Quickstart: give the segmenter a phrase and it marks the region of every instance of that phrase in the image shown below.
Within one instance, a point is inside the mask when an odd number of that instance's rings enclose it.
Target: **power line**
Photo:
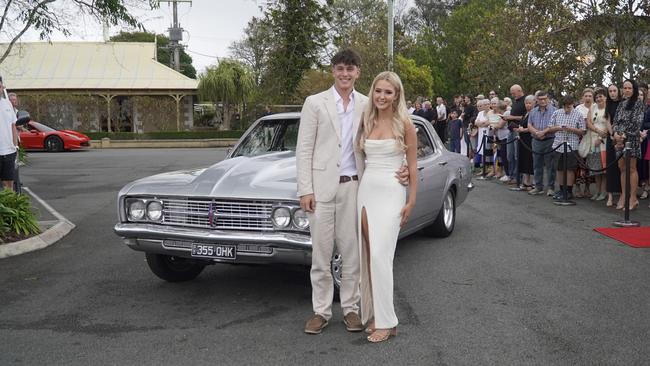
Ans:
[[[219,56],[209,55],[201,53],[187,49],[186,50],[187,52],[202,56],[207,57],[213,58],[219,60],[220,57]]]

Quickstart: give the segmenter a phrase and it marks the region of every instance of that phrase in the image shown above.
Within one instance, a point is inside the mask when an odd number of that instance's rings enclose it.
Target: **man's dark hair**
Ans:
[[[345,65],[353,65],[359,67],[361,66],[361,58],[359,54],[354,50],[350,48],[346,48],[341,50],[334,55],[331,60],[331,67],[341,63]]]
[[[562,102],[562,106],[571,105],[573,106],[575,102],[575,98],[571,95],[567,95],[563,97]]]
[[[546,97],[544,96],[548,97],[548,93],[544,91],[540,91],[537,93],[537,97]]]

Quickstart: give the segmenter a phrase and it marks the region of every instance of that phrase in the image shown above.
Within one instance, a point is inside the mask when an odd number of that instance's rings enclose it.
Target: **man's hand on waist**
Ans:
[[[409,184],[409,173],[408,166],[404,165],[400,168],[401,169],[397,171],[395,176],[398,180],[403,186],[408,186]]]

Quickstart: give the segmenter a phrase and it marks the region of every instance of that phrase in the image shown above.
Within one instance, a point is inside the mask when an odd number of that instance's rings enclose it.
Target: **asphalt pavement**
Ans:
[[[455,232],[447,239],[433,239],[417,234],[399,242],[395,260],[395,306],[400,323],[398,336],[381,344],[369,344],[361,333],[346,333],[337,303],[333,320],[320,336],[305,335],[302,329],[311,312],[311,293],[308,271],[301,267],[216,265],[208,267],[194,282],[168,284],[151,274],[141,253],[129,250],[111,230],[116,221],[116,196],[120,188],[131,180],[166,171],[209,165],[225,157],[225,149],[129,149],[121,150],[94,150],[56,154],[30,153],[30,165],[21,169],[22,182],[77,226],[67,237],[49,248],[0,261],[0,365],[334,365],[643,365],[650,359],[648,341],[650,298],[650,249],[634,249],[592,231],[595,227],[611,225],[622,213],[587,200],[578,200],[575,207],[557,207],[548,198],[511,191],[498,182],[479,182],[464,205],[458,208]],[[650,226],[650,211],[647,199],[631,217]]]

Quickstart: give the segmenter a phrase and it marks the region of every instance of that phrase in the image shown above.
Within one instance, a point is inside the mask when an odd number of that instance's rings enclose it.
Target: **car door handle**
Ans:
[[[438,162],[438,165],[442,166],[447,165],[448,162],[444,161],[446,162]]]
[[[422,166],[418,167],[417,168],[418,171],[421,171],[425,168]]]

